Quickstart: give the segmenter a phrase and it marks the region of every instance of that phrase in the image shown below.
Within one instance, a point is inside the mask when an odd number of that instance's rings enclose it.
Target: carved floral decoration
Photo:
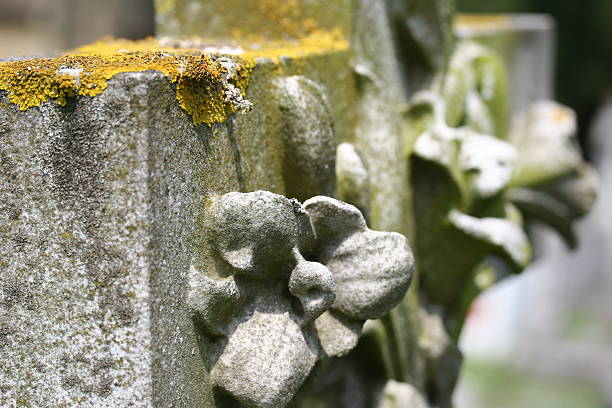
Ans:
[[[327,356],[342,356],[355,347],[365,320],[381,317],[398,304],[407,291],[412,275],[413,258],[404,236],[391,232],[379,232],[368,229],[361,213],[353,206],[328,197],[320,196],[309,199],[303,204],[265,190],[249,193],[231,193],[210,198],[205,225],[215,263],[213,270],[192,269],[189,302],[197,324],[210,340],[206,357],[212,383],[218,397],[251,407],[281,407],[286,405],[307,377],[318,359]]]
[[[530,262],[531,248],[524,224],[532,220],[544,221],[562,234],[570,246],[575,244],[571,224],[590,209],[596,196],[596,178],[581,156],[575,137],[575,116],[570,109],[549,101],[536,102],[524,112],[516,114],[512,123],[508,124],[508,87],[503,62],[492,49],[470,41],[463,41],[458,44],[450,60],[447,73],[436,80],[431,90],[416,94],[406,114],[407,137],[414,141],[411,159],[414,206],[417,230],[416,251],[422,273],[422,285],[431,303],[442,308],[446,326],[454,338],[458,337],[470,303],[479,292],[510,272],[520,272]]]

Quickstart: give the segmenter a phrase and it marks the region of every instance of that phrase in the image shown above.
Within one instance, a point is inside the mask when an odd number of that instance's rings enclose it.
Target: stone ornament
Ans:
[[[593,206],[596,200],[598,187],[598,178],[594,170],[583,160],[576,136],[577,128],[575,113],[569,108],[552,101],[541,101],[534,104],[516,116],[509,134],[509,142],[516,146],[519,153],[516,169],[511,182],[510,199],[524,214],[528,220],[538,220],[555,229],[564,239],[568,245],[573,248],[578,244],[573,229],[573,223],[579,218],[587,214]]]
[[[296,75],[275,79],[274,89],[280,113],[281,131],[284,146],[283,173],[287,195],[301,200],[318,195],[333,195],[335,188],[334,168],[336,156],[335,152],[336,140],[331,112],[324,87],[319,83],[300,75]]]
[[[405,115],[408,140],[415,140],[410,154],[417,232],[416,250],[422,272],[422,286],[428,294],[431,303],[442,307],[445,323],[454,337],[458,336],[468,307],[475,295],[510,272],[521,272],[531,259],[531,247],[524,225],[531,220],[543,221],[559,231],[571,247],[576,244],[571,225],[575,220],[587,213],[594,203],[596,194],[596,176],[582,158],[575,138],[576,126],[574,113],[568,108],[550,101],[537,102],[514,118],[508,127],[507,80],[503,63],[492,49],[470,41],[461,41],[450,58],[448,72],[435,80],[432,89],[415,95]]]
[[[193,267],[189,300],[196,324],[210,341],[206,356],[212,383],[218,398],[249,407],[283,407],[290,401],[320,358],[347,354],[357,343],[364,321],[384,316],[403,299],[411,281],[413,258],[405,237],[398,233],[373,231],[367,228],[364,218],[356,207],[328,197],[316,196],[302,203],[264,190],[250,193],[232,193],[210,197],[207,207],[205,225],[215,260],[215,270],[200,271]]]
[[[339,198],[343,201],[348,202],[356,206],[364,215],[367,220],[370,210],[370,175],[362,158],[357,151],[354,145],[350,143],[344,142],[339,144],[336,150],[336,165],[337,193]]]
[[[483,134],[466,124],[460,127],[448,126],[446,104],[439,94],[432,91],[424,91],[415,96],[407,116],[413,129],[418,133],[412,154],[412,178],[415,189],[415,208],[417,229],[421,238],[418,242],[423,278],[423,288],[430,294],[430,301],[456,313],[453,317],[447,315],[448,325],[460,327],[464,310],[456,303],[461,293],[472,292],[465,289],[475,281],[474,269],[490,255],[495,255],[501,258],[511,270],[519,272],[530,260],[530,245],[517,209],[504,196],[512,177],[518,152],[512,144],[493,135]],[[423,121],[423,112],[427,112],[427,119]]]

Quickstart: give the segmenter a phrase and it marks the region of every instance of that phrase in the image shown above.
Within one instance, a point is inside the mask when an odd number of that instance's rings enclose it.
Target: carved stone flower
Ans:
[[[362,215],[355,207],[328,197],[314,197],[303,204],[269,192],[258,191],[251,193],[230,193],[212,198],[207,210],[206,229],[215,262],[214,270],[202,271],[192,268],[190,303],[197,323],[211,341],[205,353],[209,365],[211,382],[218,396],[249,407],[281,407],[286,405],[306,378],[319,357],[344,355],[356,345],[364,320],[383,316],[403,298],[410,282],[413,259],[405,238],[397,233],[372,231],[368,229]]]

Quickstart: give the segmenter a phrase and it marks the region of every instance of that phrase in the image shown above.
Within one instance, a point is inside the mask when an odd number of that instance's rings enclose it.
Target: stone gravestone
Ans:
[[[571,241],[571,221],[588,210],[594,187],[573,143],[572,111],[548,101],[524,107],[510,126],[506,65],[497,52],[474,39],[452,40],[452,1],[328,1],[157,0],[158,38],[140,41],[104,40],[52,58],[20,59],[0,62],[0,229],[0,406],[310,407],[449,407],[462,360],[455,344],[470,303],[477,293],[507,274],[519,272],[529,262],[530,244],[522,225],[534,219],[549,222]],[[550,155],[533,154],[545,148]]]

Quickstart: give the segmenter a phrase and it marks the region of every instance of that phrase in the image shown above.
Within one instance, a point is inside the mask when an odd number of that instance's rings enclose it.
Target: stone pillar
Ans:
[[[527,115],[518,128],[508,132],[506,65],[495,51],[473,41],[451,42],[452,1],[242,1],[157,0],[158,38],[134,42],[108,39],[52,58],[0,62],[1,253],[0,262],[0,360],[0,405],[44,406],[265,407],[400,407],[404,402],[449,408],[462,359],[455,343],[472,298],[498,278],[523,269],[531,254],[520,214],[542,215],[538,193],[549,194],[572,209],[562,219],[561,232],[589,205],[576,209],[568,191],[551,181],[575,181],[585,168],[569,145],[572,115],[561,108],[546,104]],[[546,172],[533,171],[543,162],[526,143],[547,143],[560,149]],[[540,135],[540,120],[558,125],[551,134]],[[408,55],[420,55],[418,67],[411,67]]]

